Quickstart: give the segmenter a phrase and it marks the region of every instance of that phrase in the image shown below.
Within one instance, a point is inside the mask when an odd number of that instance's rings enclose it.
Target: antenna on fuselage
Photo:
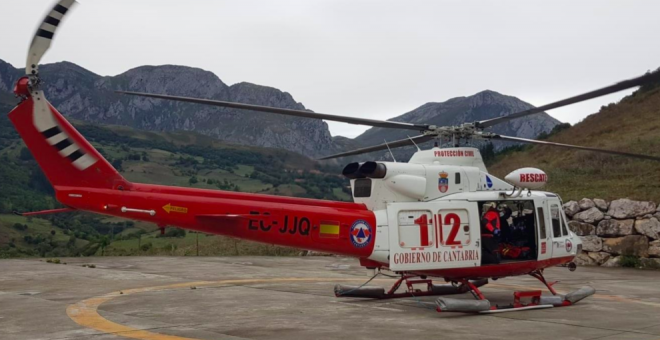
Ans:
[[[388,151],[389,151],[392,158],[395,163],[396,161],[396,160],[388,144],[387,145],[387,141],[384,139],[385,144],[387,147]]]
[[[422,151],[421,150],[419,147],[410,136],[407,136],[413,144],[418,150],[418,151]]]

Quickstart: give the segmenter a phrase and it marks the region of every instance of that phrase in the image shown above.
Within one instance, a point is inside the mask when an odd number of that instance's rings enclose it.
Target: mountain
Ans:
[[[518,151],[501,153],[488,167],[490,172],[499,177],[503,177],[512,170],[523,167],[537,167],[548,173],[549,181],[546,190],[559,193],[565,201],[573,199],[578,200],[584,197],[596,197],[608,200],[628,197],[632,199],[660,201],[660,162],[640,160],[631,158],[584,151],[577,151],[545,146],[527,146]],[[643,87],[632,95],[626,97],[618,103],[602,107],[598,113],[589,116],[579,123],[550,137],[549,141],[623,151],[660,157],[660,88],[660,84],[651,84]]]
[[[290,94],[274,88],[244,82],[228,86],[213,73],[195,68],[168,65],[160,66],[142,66],[113,77],[103,77],[71,63],[62,62],[40,66],[42,78],[45,82],[46,95],[50,102],[68,117],[97,123],[125,125],[144,130],[163,131],[173,131],[178,130],[193,131],[225,141],[239,144],[286,149],[308,156],[316,156],[333,151],[332,137],[325,122],[315,120],[238,110],[212,107],[115,94],[114,90],[149,92],[204,98],[294,109],[306,109],[301,103],[296,102]],[[14,83],[23,72],[0,60],[0,92],[11,91]]]
[[[372,128],[355,139],[332,137],[325,122],[317,120],[224,108],[212,107],[115,94],[114,90],[123,90],[205,98],[293,109],[305,109],[304,105],[296,101],[289,93],[270,87],[243,82],[229,86],[212,73],[201,69],[171,65],[138,67],[116,76],[100,76],[68,61],[40,66],[47,97],[59,110],[69,117],[95,123],[124,125],[144,130],[159,131],[192,131],[224,141],[238,144],[285,149],[311,157],[316,157],[356,148],[382,143],[384,139],[391,140],[404,138],[412,131]],[[439,125],[453,125],[465,122],[496,117],[533,106],[520,100],[491,91],[484,91],[472,96],[455,98],[441,103],[427,103],[414,110],[391,120],[407,122],[420,122]],[[533,138],[543,132],[548,132],[559,122],[544,113],[508,122],[497,127],[493,131],[516,136]],[[6,94],[23,72],[0,59],[0,93]]]
[[[393,121],[413,123],[422,123],[440,126],[449,126],[503,116],[519,111],[526,110],[535,107],[513,96],[507,96],[488,89],[471,96],[453,98],[441,103],[428,103],[400,116],[389,119]],[[543,133],[548,133],[560,122],[546,113],[541,113],[513,120],[486,130],[502,134],[526,138],[535,138]],[[372,128],[354,139],[361,145],[369,145],[382,144],[384,140],[391,141],[402,139],[415,135],[414,131],[379,128]],[[410,157],[415,148],[407,148],[408,152],[396,152],[397,160]],[[501,143],[505,146],[510,143]],[[379,153],[383,155],[388,153]]]

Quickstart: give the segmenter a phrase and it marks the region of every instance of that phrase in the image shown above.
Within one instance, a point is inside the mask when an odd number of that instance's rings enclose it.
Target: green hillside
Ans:
[[[351,200],[348,180],[340,176],[340,168],[324,166],[299,154],[283,150],[231,145],[196,133],[184,132],[162,133],[136,130],[118,126],[98,126],[74,121],[76,127],[129,181],[210,189],[261,193],[336,200]],[[197,239],[197,235],[172,232],[160,237],[155,226],[79,213],[63,214],[31,219],[11,215],[12,211],[35,211],[60,207],[53,197],[52,188],[4,114],[0,118],[0,222],[0,257],[33,256],[66,256],[110,254],[124,255],[137,254],[190,254],[191,238]],[[292,254],[291,250],[227,239],[219,236],[201,235],[199,239],[201,253],[206,255],[217,254]],[[12,108],[0,101],[0,111],[7,112]]]
[[[623,197],[660,202],[660,162],[640,160],[624,157],[584,151],[577,151],[545,146],[527,146],[514,148],[497,156],[488,167],[490,172],[499,177],[503,177],[511,171],[523,167],[538,167],[548,174],[549,180],[546,190],[559,193],[564,200],[574,200],[586,197],[592,198],[596,197],[609,200]],[[600,112],[589,116],[574,126],[550,136],[548,141],[609,149],[660,157],[660,88],[657,84],[644,87],[618,103],[602,107]]]

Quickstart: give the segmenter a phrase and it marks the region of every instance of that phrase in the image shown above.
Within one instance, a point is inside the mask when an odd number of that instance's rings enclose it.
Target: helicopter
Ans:
[[[9,118],[53,187],[56,198],[65,208],[19,214],[26,216],[82,211],[154,223],[163,230],[167,226],[255,241],[358,258],[362,266],[379,274],[388,270],[398,278],[390,289],[365,285],[335,287],[335,296],[381,299],[440,295],[436,302],[438,312],[488,312],[569,306],[593,294],[594,288],[586,287],[561,296],[544,277],[544,269],[561,265],[575,271],[574,257],[581,252],[581,240],[568,228],[559,194],[539,190],[549,179],[541,169],[521,168],[500,179],[488,172],[478,148],[460,145],[461,140],[497,140],[591,151],[660,162],[659,157],[509,136],[488,132],[487,128],[515,119],[554,109],[660,80],[660,74],[651,73],[556,102],[500,117],[453,126],[441,126],[370,119],[163,94],[116,91],[120,94],[277,114],[417,132],[414,137],[327,156],[320,160],[333,159],[408,146],[417,146],[417,150],[407,163],[382,161],[352,162],[344,167],[342,175],[349,179],[354,202],[345,202],[134,183],[124,178],[45,98],[38,64],[50,46],[57,29],[75,0],[59,0],[37,29],[29,49],[25,75],[15,83],[14,92],[20,101],[9,114]],[[491,305],[479,288],[490,280],[529,274],[545,285],[552,295],[543,295],[540,290],[515,292],[513,305],[503,307]],[[451,140],[452,147],[422,150],[417,145],[434,140]],[[476,300],[452,299],[444,296],[471,292]],[[435,284],[432,279],[444,280],[445,284]],[[489,232],[497,233],[497,243]]]

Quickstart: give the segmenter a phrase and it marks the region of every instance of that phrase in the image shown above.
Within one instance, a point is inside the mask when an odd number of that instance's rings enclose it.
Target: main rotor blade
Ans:
[[[38,71],[39,62],[50,46],[55,33],[61,21],[68,11],[77,2],[74,0],[59,0],[54,6],[44,19],[35,33],[29,49],[26,64],[26,75],[36,75]]]
[[[640,77],[623,81],[600,89],[562,100],[538,107],[501,117],[476,122],[475,125],[480,128],[485,128],[514,119],[573,104],[613,93],[627,89],[639,86],[656,81],[660,81],[660,72],[653,72],[655,73],[646,74]]]
[[[596,152],[605,153],[629,157],[649,160],[660,161],[660,157],[656,157],[652,156],[636,154],[618,151],[588,147],[565,144],[524,138],[501,135],[494,135],[489,137],[484,135],[485,138],[505,140],[509,141],[552,146]]]
[[[324,160],[366,153],[383,150],[395,148],[423,143],[431,140],[435,138],[435,136],[425,135],[420,135],[413,137],[409,138],[369,147],[354,150],[342,153],[332,155],[321,158],[318,160]]]
[[[367,119],[363,118],[350,117],[335,115],[317,113],[301,110],[287,109],[264,106],[214,100],[156,94],[124,91],[114,91],[118,93],[146,97],[169,100],[194,103],[215,106],[255,111],[272,113],[299,117],[319,119],[341,122],[352,124],[372,126],[375,127],[404,129],[422,131],[430,129],[428,125],[415,124]]]

